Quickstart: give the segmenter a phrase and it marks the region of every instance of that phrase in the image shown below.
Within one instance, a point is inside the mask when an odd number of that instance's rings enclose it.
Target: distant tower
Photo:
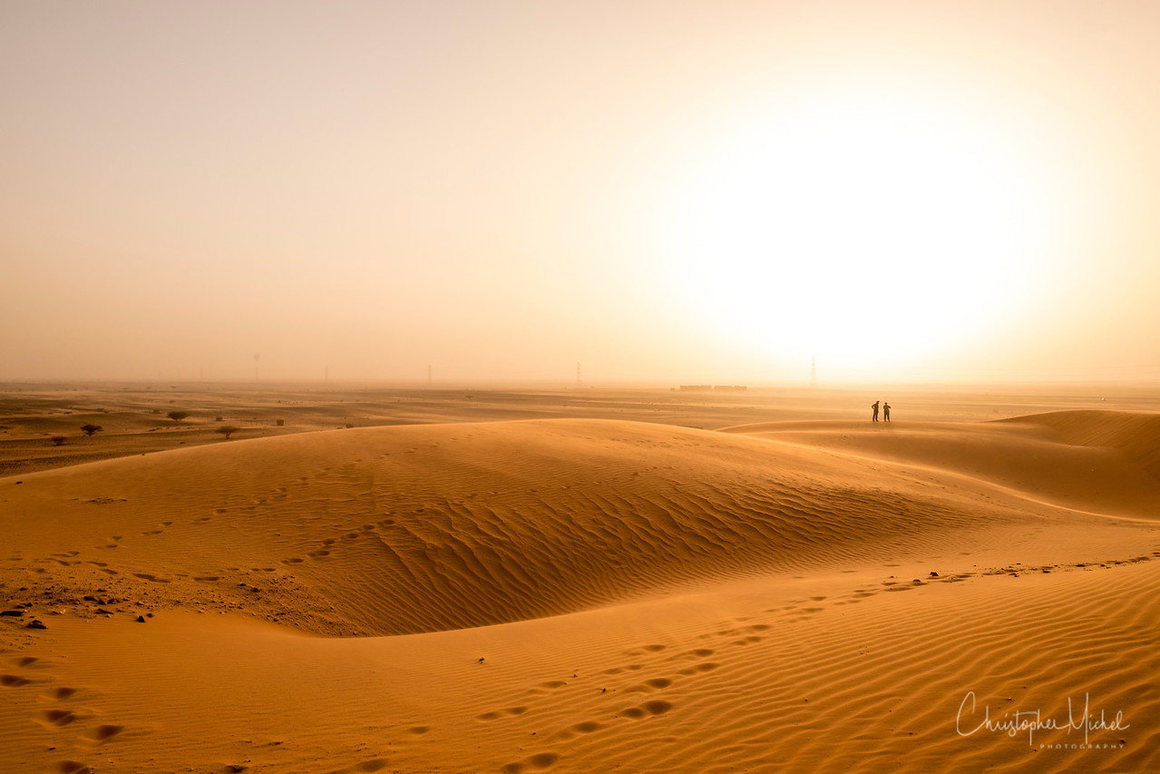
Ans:
[[[576,362],[576,386],[580,388],[581,382],[581,366],[580,362]]]
[[[816,356],[811,358],[811,366],[810,381],[809,385],[810,389],[816,389],[817,385],[816,370]]]

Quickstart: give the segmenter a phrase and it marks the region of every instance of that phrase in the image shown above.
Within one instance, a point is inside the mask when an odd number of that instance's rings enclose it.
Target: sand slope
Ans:
[[[1151,520],[1156,440],[1152,416],[1128,415],[1121,424],[1073,413],[978,425],[785,423],[711,432],[619,421],[556,420],[344,430],[217,444],[0,479],[0,527],[7,538],[0,573],[6,606],[27,605],[24,616],[2,619],[0,728],[11,742],[0,754],[6,768],[168,770],[460,770],[927,770],[950,768],[1138,770],[1160,765],[1160,692],[1156,692],[1160,530]],[[997,714],[1014,706],[1058,714],[1068,695],[1124,711],[1133,728],[1116,734],[1116,748],[1053,752],[992,732],[963,737],[954,732],[955,711],[968,690]],[[34,614],[50,627],[42,632],[22,627]],[[348,639],[314,635],[407,635]]]
[[[1160,518],[1160,415],[1125,412],[1053,412],[988,423],[776,422],[726,428],[727,432],[907,463],[920,467],[938,469],[1007,487],[1026,497],[1078,509],[1143,518]]]
[[[477,626],[564,613],[664,592],[683,584],[777,570],[835,567],[886,555],[896,559],[928,555],[936,546],[956,546],[960,529],[1034,529],[1049,517],[1057,529],[1091,520],[1051,513],[1000,491],[985,491],[883,464],[732,435],[617,421],[557,420],[336,431],[201,447],[39,473],[4,482],[5,530],[24,567],[50,569],[71,600],[100,585],[110,595],[168,605],[190,602],[238,609],[322,633],[393,634]],[[960,458],[970,458],[969,436],[959,432]],[[52,514],[52,529],[25,514]],[[1023,449],[1010,440],[1007,455],[1015,459]]]

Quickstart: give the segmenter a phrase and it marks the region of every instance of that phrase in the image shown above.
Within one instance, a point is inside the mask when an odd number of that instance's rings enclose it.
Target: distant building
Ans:
[[[680,385],[680,391],[696,391],[707,392],[711,391],[722,392],[742,392],[747,390],[747,385],[709,385]]]

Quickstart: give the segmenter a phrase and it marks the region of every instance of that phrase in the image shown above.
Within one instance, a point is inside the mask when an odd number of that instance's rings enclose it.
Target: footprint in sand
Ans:
[[[90,742],[103,743],[111,739],[119,734],[124,730],[124,726],[112,724],[103,724],[98,726],[87,734],[81,738]]]
[[[297,556],[283,560],[282,563],[289,565],[301,563],[305,560]]]
[[[88,766],[83,763],[71,760],[63,760],[56,763],[53,768],[53,771],[63,774],[93,774],[93,770]]]
[[[667,688],[672,684],[672,680],[665,678],[653,678],[644,681],[644,682],[626,689],[626,692],[645,692]]]
[[[66,710],[53,709],[41,711],[37,716],[42,724],[49,724],[61,727],[65,726],[75,721],[77,717],[73,712]]]
[[[584,721],[571,726],[557,734],[558,738],[567,740],[581,734],[590,734],[604,727],[603,725],[595,721]]]
[[[486,712],[476,717],[480,720],[492,720],[497,719],[504,715],[518,716],[523,714],[528,710],[528,706],[517,706],[498,711]]]
[[[507,774],[519,774],[524,771],[529,770],[544,770],[549,768],[555,764],[559,759],[559,755],[555,753],[539,753],[521,761],[507,764],[501,770]]]
[[[670,711],[673,705],[669,702],[661,700],[653,700],[638,706],[625,709],[620,714],[625,717],[637,719],[664,714]]]
[[[739,646],[747,646],[747,645],[761,640],[762,638],[758,636],[749,636],[741,639],[731,641],[728,645]]]
[[[691,675],[711,671],[718,668],[719,664],[712,662],[705,662],[682,669],[678,671],[678,674],[685,675]]]
[[[594,721],[585,721],[572,726],[572,730],[582,733],[591,733],[603,727],[602,725]]]

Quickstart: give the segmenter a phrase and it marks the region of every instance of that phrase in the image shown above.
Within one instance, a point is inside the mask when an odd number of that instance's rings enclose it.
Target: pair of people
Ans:
[[[890,414],[891,408],[889,403],[882,401],[883,420],[889,422],[890,420]],[[876,422],[879,421],[879,411],[880,403],[876,401],[871,405],[872,411],[872,421]]]

